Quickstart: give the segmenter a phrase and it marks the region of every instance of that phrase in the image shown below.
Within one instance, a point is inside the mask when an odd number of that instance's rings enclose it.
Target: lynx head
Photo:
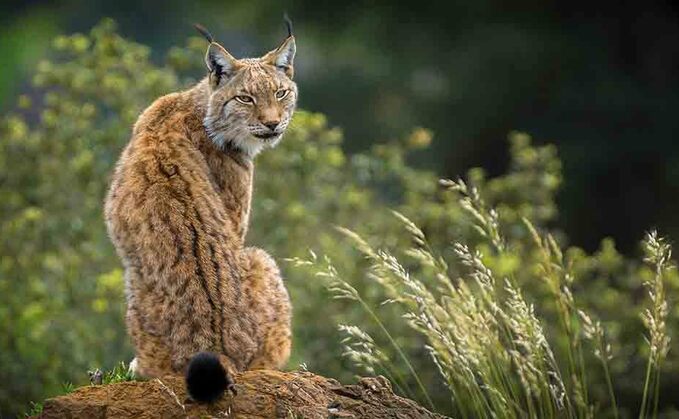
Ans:
[[[210,42],[205,59],[209,73],[208,78],[209,94],[204,125],[210,138],[218,147],[236,150],[251,158],[258,154],[262,149],[277,145],[289,123],[295,109],[298,93],[297,87],[293,80],[293,61],[296,49],[294,37],[288,20],[288,36],[279,47],[258,58],[250,58],[236,59],[219,44],[213,41],[212,37],[203,27],[195,26]]]

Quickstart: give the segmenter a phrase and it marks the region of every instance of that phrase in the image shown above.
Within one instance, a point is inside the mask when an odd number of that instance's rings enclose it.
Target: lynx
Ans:
[[[279,47],[259,58],[235,59],[206,30],[197,26],[209,42],[205,59],[208,75],[190,89],[161,97],[142,113],[133,128],[131,139],[117,163],[105,204],[105,216],[110,237],[124,265],[127,303],[126,325],[135,349],[134,372],[140,376],[153,377],[175,373],[186,374],[189,393],[195,400],[207,402],[219,398],[227,388],[233,389],[232,373],[250,369],[281,368],[289,357],[291,346],[291,305],[277,265],[265,251],[245,245],[251,202],[255,155],[278,144],[290,121],[295,109],[298,91],[293,79],[293,61],[296,48],[290,25],[287,37]]]

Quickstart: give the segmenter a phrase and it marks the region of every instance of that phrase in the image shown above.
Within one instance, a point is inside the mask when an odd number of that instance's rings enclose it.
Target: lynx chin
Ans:
[[[298,91],[293,79],[293,64],[296,48],[290,25],[287,37],[279,47],[259,58],[234,59],[203,27],[196,26],[209,41],[205,60],[209,75],[190,89],[161,97],[143,112],[133,128],[131,140],[122,153],[115,170],[105,204],[105,215],[109,234],[124,265],[127,303],[126,324],[137,354],[131,366],[138,376],[153,377],[176,373],[186,374],[189,393],[196,401],[208,402],[219,398],[226,389],[234,389],[232,374],[250,369],[280,369],[289,358],[291,343],[291,309],[289,297],[275,262],[264,250],[245,246],[251,202],[254,167],[253,160],[258,153],[279,143],[295,110]]]

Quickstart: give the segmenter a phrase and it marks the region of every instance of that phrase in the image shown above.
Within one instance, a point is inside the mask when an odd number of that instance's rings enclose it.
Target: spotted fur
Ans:
[[[298,89],[292,80],[295,39],[290,35],[280,47],[257,59],[235,59],[217,43],[211,42],[206,57],[209,75],[191,89],[161,97],[142,113],[133,129],[132,138],[119,159],[105,203],[105,215],[109,233],[124,266],[127,304],[126,324],[136,351],[135,373],[149,377],[185,372],[189,360],[200,351],[215,352],[225,369],[231,373],[254,368],[281,368],[289,358],[291,310],[289,298],[275,261],[263,250],[246,246],[244,241],[248,226],[254,169],[253,158],[264,149],[274,147],[280,140],[294,112]]]

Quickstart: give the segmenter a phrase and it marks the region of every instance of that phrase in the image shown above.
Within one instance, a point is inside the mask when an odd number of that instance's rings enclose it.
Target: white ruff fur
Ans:
[[[247,128],[236,126],[236,124],[231,124],[216,128],[214,127],[221,125],[218,120],[224,118],[229,118],[222,115],[221,118],[212,116],[210,117],[212,113],[209,105],[207,115],[204,119],[203,124],[209,137],[217,147],[223,150],[228,147],[236,149],[243,153],[247,157],[251,159],[260,153],[263,149],[275,147],[280,141],[282,137],[282,133],[287,127],[289,121],[282,122],[281,132],[278,136],[267,139],[261,139],[256,137],[249,132]]]

